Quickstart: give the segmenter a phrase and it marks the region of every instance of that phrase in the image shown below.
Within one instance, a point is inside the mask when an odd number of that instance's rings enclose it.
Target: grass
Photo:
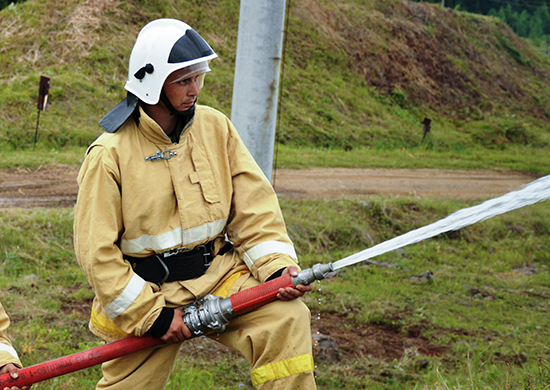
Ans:
[[[337,276],[324,281],[305,299],[313,313],[312,328],[331,329],[331,336],[345,335],[349,343],[339,344],[341,359],[335,362],[316,361],[316,374],[319,389],[546,389],[550,355],[548,305],[550,294],[550,249],[547,238],[550,231],[550,205],[541,203],[507,213],[451,233],[441,235],[375,258],[379,266],[367,263],[342,269]],[[102,343],[87,330],[90,300],[93,296],[72,252],[72,211],[68,209],[6,210],[0,213],[0,233],[3,258],[0,268],[0,292],[12,318],[11,334],[25,365],[35,364],[95,346]],[[383,241],[440,219],[458,209],[473,205],[465,201],[374,197],[360,200],[318,201],[281,200],[288,227],[304,267],[334,261]],[[248,364],[237,355],[197,339],[183,346],[168,388],[230,389],[248,386]],[[90,388],[100,376],[99,368],[95,367],[34,385],[43,389],[65,389]],[[399,346],[399,354],[367,349],[377,338],[356,336],[370,329],[379,332],[391,330],[392,339],[386,339],[386,344]],[[425,355],[416,343],[420,342],[441,352]],[[434,277],[428,281],[414,278],[431,270]],[[418,366],[423,358],[428,362],[422,369]],[[418,331],[416,337],[409,336],[414,328]]]
[[[499,150],[489,150],[481,148],[457,146],[446,150],[440,150],[435,146],[428,144],[411,147],[396,145],[385,145],[381,144],[377,147],[355,149],[345,152],[339,150],[315,148],[296,148],[279,145],[276,149],[275,166],[279,168],[296,169],[315,167],[375,168],[395,168],[412,169],[429,168],[461,170],[478,170],[489,169],[494,170],[531,172],[535,174],[545,174],[550,172],[550,166],[547,156],[549,150],[517,146],[512,146]]]
[[[62,164],[70,166],[80,166],[84,158],[86,147],[63,148],[57,149],[47,149],[41,146],[37,146],[34,150],[31,146],[26,150],[12,151],[0,150],[0,169],[29,168],[34,169],[44,165],[53,164]]]

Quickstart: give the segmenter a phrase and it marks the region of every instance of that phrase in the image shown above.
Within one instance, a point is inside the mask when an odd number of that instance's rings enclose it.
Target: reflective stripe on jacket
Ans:
[[[10,322],[9,318],[0,302],[0,367],[1,367],[7,364],[12,363],[21,368],[22,366],[17,353],[6,334],[6,331],[9,326]]]
[[[125,333],[141,336],[150,328],[164,306],[176,307],[195,300],[218,288],[231,274],[248,268],[255,278],[262,282],[278,270],[297,263],[295,250],[288,236],[274,190],[244,145],[237,132],[226,116],[209,107],[197,106],[193,122],[181,137],[179,144],[173,144],[158,125],[140,108],[139,125],[131,118],[114,134],[103,134],[89,148],[78,177],[79,191],[75,212],[75,248],[78,261],[96,294],[93,310],[112,321]],[[221,248],[225,235],[234,244],[234,250],[215,258],[205,275],[195,279],[164,284],[161,288],[144,280],[134,273],[129,263],[123,260],[122,254],[141,257],[179,247],[192,248],[215,239]]]

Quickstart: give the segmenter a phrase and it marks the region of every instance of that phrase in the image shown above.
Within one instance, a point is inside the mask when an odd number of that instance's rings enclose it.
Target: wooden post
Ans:
[[[41,111],[44,111],[47,103],[48,96],[50,84],[50,78],[41,75],[39,87],[39,92],[37,106],[38,113],[37,114],[37,120],[34,139],[33,148],[34,149],[37,141],[38,135],[39,120]]]
[[[431,127],[431,119],[425,117],[423,122],[420,122],[424,125],[423,132],[423,136],[421,142],[421,143],[423,142],[430,131]]]

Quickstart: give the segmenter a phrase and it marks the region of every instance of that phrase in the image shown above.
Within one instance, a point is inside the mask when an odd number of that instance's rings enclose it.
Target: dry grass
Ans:
[[[127,13],[121,8],[121,0],[89,0],[85,1],[63,0],[57,1],[54,8],[48,0],[38,0],[32,2],[22,3],[13,9],[6,9],[0,15],[0,38],[3,42],[0,52],[8,52],[17,54],[11,58],[13,64],[20,64],[31,68],[43,68],[47,66],[58,66],[62,64],[72,64],[90,54],[93,48],[110,40],[113,25],[129,17]]]
[[[59,39],[66,42],[68,47],[76,52],[81,56],[85,56],[89,54],[90,48],[99,41],[103,17],[106,12],[116,12],[120,4],[119,0],[87,0],[82,4],[78,5],[70,14],[67,18],[67,28],[60,34]]]

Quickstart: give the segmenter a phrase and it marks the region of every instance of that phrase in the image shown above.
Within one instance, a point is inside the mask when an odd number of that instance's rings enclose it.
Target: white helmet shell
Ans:
[[[136,96],[145,103],[153,105],[158,103],[163,85],[167,77],[174,71],[216,58],[217,55],[203,38],[184,22],[178,20],[165,18],[155,20],[147,24],[140,32],[133,47],[130,58],[128,76],[125,89]],[[210,70],[206,65],[205,72]]]

